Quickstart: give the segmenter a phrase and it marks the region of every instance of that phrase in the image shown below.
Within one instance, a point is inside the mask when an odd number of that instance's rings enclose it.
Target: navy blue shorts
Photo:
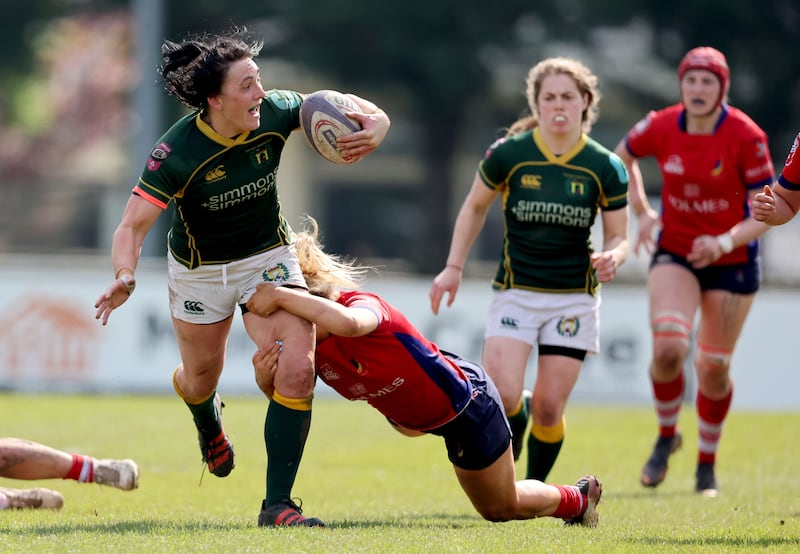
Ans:
[[[481,366],[451,353],[442,351],[444,355],[457,363],[470,379],[473,389],[472,399],[458,416],[446,424],[428,432],[444,438],[448,453],[449,460],[457,467],[469,470],[481,470],[491,465],[510,447],[511,433],[498,391]]]
[[[672,263],[680,265],[688,269],[696,277],[702,291],[711,290],[725,290],[737,294],[753,294],[758,291],[761,281],[761,272],[760,261],[759,257],[742,264],[715,266],[710,266],[700,269],[695,268],[684,258],[660,248],[654,252],[650,265],[650,269],[659,264]]]

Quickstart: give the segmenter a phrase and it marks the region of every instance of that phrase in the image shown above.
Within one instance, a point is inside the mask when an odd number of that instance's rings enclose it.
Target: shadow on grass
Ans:
[[[162,531],[170,533],[180,532],[186,533],[220,532],[243,531],[252,529],[256,526],[255,522],[216,521],[210,522],[177,522],[149,519],[143,520],[96,523],[65,523],[32,525],[17,529],[6,529],[2,532],[7,535],[44,537],[58,535],[69,535],[77,533],[116,535],[155,535]],[[326,529],[417,528],[450,529],[465,529],[481,526],[488,523],[478,516],[445,514],[421,514],[419,515],[404,515],[395,519],[349,521],[345,520],[336,520],[326,521]]]
[[[173,532],[177,531],[192,532],[243,530],[253,526],[243,523],[217,521],[213,522],[183,522],[179,523],[161,520],[137,520],[133,521],[119,521],[103,523],[72,523],[29,525],[19,529],[5,529],[4,534],[21,536],[30,535],[45,536],[78,533],[85,533],[119,535],[135,534],[146,535],[157,534],[159,530]]]
[[[448,513],[440,514],[416,514],[404,515],[395,519],[367,520],[337,520],[325,522],[328,528],[339,529],[364,529],[389,527],[393,529],[406,528],[465,529],[483,526],[489,522],[476,515],[456,515]]]
[[[603,500],[612,498],[619,499],[638,499],[645,498],[649,499],[656,498],[689,498],[694,497],[699,498],[699,495],[693,491],[667,490],[662,489],[658,490],[654,488],[642,488],[636,491],[631,490],[619,492],[617,491],[603,491]]]
[[[667,548],[712,546],[722,548],[770,549],[776,547],[787,547],[800,545],[800,537],[770,537],[754,538],[750,536],[743,536],[730,535],[723,537],[672,538],[661,536],[649,536],[625,540],[630,544],[635,546],[652,548],[656,551]]]

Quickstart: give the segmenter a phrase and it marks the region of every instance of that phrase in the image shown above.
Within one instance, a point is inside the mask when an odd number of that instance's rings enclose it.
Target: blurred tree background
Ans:
[[[109,188],[126,195],[144,159],[131,159],[135,141],[146,141],[145,154],[158,136],[142,136],[143,114],[137,113],[136,96],[157,87],[155,67],[140,67],[143,51],[156,60],[162,38],[179,39],[199,31],[222,31],[242,24],[265,43],[260,62],[266,87],[279,72],[282,87],[306,91],[308,83],[351,91],[376,101],[390,113],[394,124],[379,158],[404,160],[399,167],[363,162],[353,169],[371,171],[369,190],[330,186],[321,220],[331,247],[354,255],[401,259],[409,271],[431,274],[439,270],[447,253],[453,220],[482,153],[504,128],[526,111],[524,78],[529,67],[547,55],[578,57],[596,72],[601,82],[600,118],[592,134],[611,149],[645,112],[678,101],[676,66],[688,48],[709,44],[725,52],[732,70],[731,103],[745,111],[768,132],[776,170],[780,170],[794,134],[800,129],[800,57],[792,50],[800,38],[800,5],[794,0],[673,0],[563,0],[553,3],[506,0],[501,5],[475,0],[426,0],[262,2],[194,0],[189,10],[183,2],[88,0],[7,1],[0,27],[0,43],[5,54],[0,73],[0,183],[5,201],[0,207],[0,252],[93,252],[104,249],[103,220],[117,221],[120,209],[109,215],[104,199]],[[178,103],[159,92],[153,111],[159,135],[179,113]],[[494,218],[472,257],[495,262],[500,221]],[[164,34],[151,41],[141,41],[143,25]],[[658,175],[649,169],[648,191],[658,193]]]

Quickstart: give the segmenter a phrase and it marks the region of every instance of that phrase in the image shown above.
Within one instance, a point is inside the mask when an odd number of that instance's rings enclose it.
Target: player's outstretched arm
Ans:
[[[755,220],[763,222],[773,226],[781,225],[792,219],[800,209],[800,191],[791,191],[776,183],[771,187],[766,185],[761,193],[760,192],[753,197],[752,207],[753,217]]]
[[[375,330],[379,323],[378,317],[375,313],[368,309],[356,307],[347,307],[325,298],[314,296],[305,291],[283,287],[278,287],[268,284],[260,284],[255,292],[247,302],[247,307],[250,312],[263,317],[267,317],[276,310],[281,309],[314,323],[320,328],[333,335],[352,337],[365,335]]]

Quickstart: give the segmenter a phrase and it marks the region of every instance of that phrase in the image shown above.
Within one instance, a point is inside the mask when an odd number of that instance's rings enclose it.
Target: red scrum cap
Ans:
[[[688,70],[697,69],[707,70],[717,76],[721,84],[721,92],[718,104],[722,102],[727,95],[730,82],[730,70],[725,57],[723,53],[713,47],[703,46],[694,48],[687,52],[680,63],[678,69],[679,79],[682,79],[684,75]]]

